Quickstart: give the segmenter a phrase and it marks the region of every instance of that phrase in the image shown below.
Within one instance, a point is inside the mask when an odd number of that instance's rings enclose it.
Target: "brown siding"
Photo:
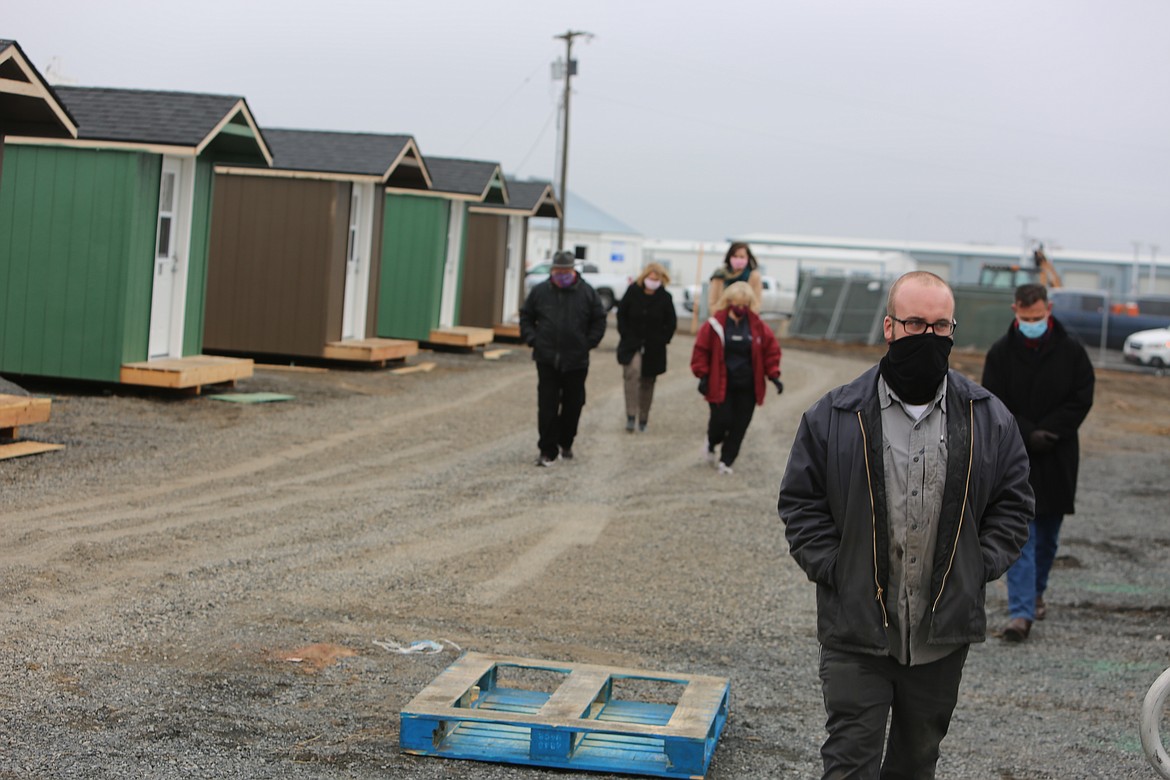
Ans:
[[[349,195],[349,184],[343,183],[216,174],[212,221],[204,341],[205,350],[311,356],[321,356],[326,342],[340,339]]]
[[[468,217],[465,256],[463,267],[462,287],[459,320],[460,325],[491,328],[500,322],[503,303],[503,290],[506,265],[507,216],[470,213]]]
[[[367,313],[365,334],[372,335],[376,333],[381,269],[384,207],[386,198],[382,187],[376,185],[373,190],[374,207],[372,217],[372,235],[370,256],[369,293],[367,304]]]

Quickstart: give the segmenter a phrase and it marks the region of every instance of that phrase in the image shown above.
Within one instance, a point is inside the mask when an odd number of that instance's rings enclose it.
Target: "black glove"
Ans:
[[[709,386],[709,376],[704,376],[699,379],[698,389],[699,393],[705,396],[707,394]]]
[[[1028,435],[1028,446],[1031,451],[1037,454],[1047,453],[1053,449],[1059,440],[1059,435],[1049,431],[1041,429],[1035,429]]]
[[[779,377],[773,377],[775,378],[770,378],[770,380],[776,388],[777,394],[782,394],[784,389],[783,384]]]

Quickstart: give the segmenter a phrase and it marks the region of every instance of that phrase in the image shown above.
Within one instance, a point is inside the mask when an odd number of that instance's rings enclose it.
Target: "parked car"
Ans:
[[[577,263],[575,267],[582,279],[596,290],[606,311],[611,311],[625,293],[632,280],[628,277],[617,274],[604,274],[599,272],[597,266],[587,263]],[[526,294],[538,283],[548,278],[551,268],[551,260],[533,266],[527,270],[525,278],[525,290]]]
[[[761,276],[762,292],[761,315],[790,317],[793,315],[796,294],[794,290],[783,289],[775,278],[770,276]],[[687,311],[693,311],[695,300],[701,292],[701,287],[697,285],[690,285],[684,289],[682,306]]]
[[[1170,366],[1170,328],[1160,328],[1133,333],[1126,339],[1123,349],[1124,359],[1128,362],[1160,368]]]

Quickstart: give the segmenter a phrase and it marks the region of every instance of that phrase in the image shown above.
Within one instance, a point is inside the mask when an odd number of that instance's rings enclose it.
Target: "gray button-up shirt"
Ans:
[[[880,377],[878,384],[883,434],[884,467],[889,525],[889,577],[886,594],[889,623],[887,630],[890,654],[902,664],[917,665],[933,662],[948,655],[962,645],[927,645],[931,610],[930,587],[947,464],[946,419],[946,378],[929,404],[917,406],[905,404]]]

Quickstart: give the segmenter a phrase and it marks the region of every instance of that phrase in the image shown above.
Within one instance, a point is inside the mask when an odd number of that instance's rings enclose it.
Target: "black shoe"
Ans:
[[[573,459],[574,456],[571,448],[561,448],[560,455],[561,459],[569,460]]]
[[[647,428],[647,420],[640,420],[638,426],[639,432],[645,432]]]
[[[626,432],[633,433],[635,430],[635,416],[627,416],[626,427]]]

